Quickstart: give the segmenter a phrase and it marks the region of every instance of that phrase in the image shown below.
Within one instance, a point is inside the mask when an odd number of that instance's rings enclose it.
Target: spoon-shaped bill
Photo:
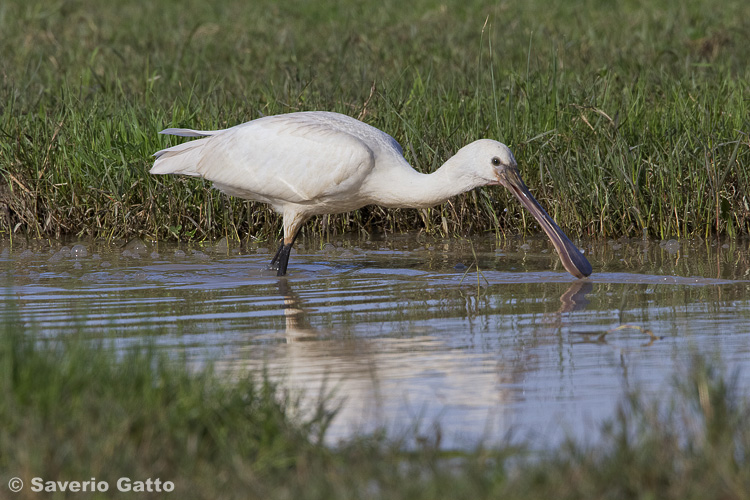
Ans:
[[[592,266],[579,250],[568,238],[532,195],[515,168],[507,168],[500,177],[500,182],[516,196],[519,200],[531,213],[551,240],[566,270],[575,277],[582,278],[589,276],[592,272]]]

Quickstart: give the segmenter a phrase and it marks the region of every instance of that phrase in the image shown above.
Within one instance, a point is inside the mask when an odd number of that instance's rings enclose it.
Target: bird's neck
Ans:
[[[444,202],[450,198],[487,183],[463,174],[459,166],[459,161],[454,156],[433,173],[425,174],[416,171],[405,162],[397,168],[388,169],[380,179],[380,183],[388,187],[384,189],[380,189],[374,197],[373,203],[391,208],[424,208],[431,207]]]

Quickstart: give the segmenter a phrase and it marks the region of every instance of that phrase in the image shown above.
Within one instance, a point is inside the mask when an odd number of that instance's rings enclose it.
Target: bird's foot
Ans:
[[[285,276],[288,264],[289,256],[294,242],[294,238],[291,243],[287,244],[282,243],[269,264],[268,270],[277,271],[277,276]]]

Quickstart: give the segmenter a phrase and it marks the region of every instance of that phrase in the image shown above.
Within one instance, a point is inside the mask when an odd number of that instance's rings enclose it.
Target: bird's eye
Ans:
[[[496,157],[493,157],[491,161],[494,166],[500,166],[502,162],[501,162],[500,158]]]

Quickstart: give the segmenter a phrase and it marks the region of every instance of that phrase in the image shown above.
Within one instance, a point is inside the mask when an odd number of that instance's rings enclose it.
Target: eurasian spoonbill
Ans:
[[[439,204],[456,195],[480,186],[501,184],[512,192],[532,214],[551,240],[566,270],[580,279],[592,273],[591,265],[531,194],[520,176],[514,156],[506,145],[490,139],[478,140],[462,148],[432,174],[419,173],[409,165],[398,142],[388,134],[358,120],[338,113],[314,111],[293,113],[263,117],[223,130],[205,131],[172,128],[163,130],[162,134],[202,138],[158,151],[150,174],[180,174],[199,177],[212,181],[214,187],[230,195],[266,203],[283,216],[284,238],[271,263],[279,276],[285,275],[291,249],[302,225],[313,215],[348,212],[370,204],[392,207],[425,208]]]

